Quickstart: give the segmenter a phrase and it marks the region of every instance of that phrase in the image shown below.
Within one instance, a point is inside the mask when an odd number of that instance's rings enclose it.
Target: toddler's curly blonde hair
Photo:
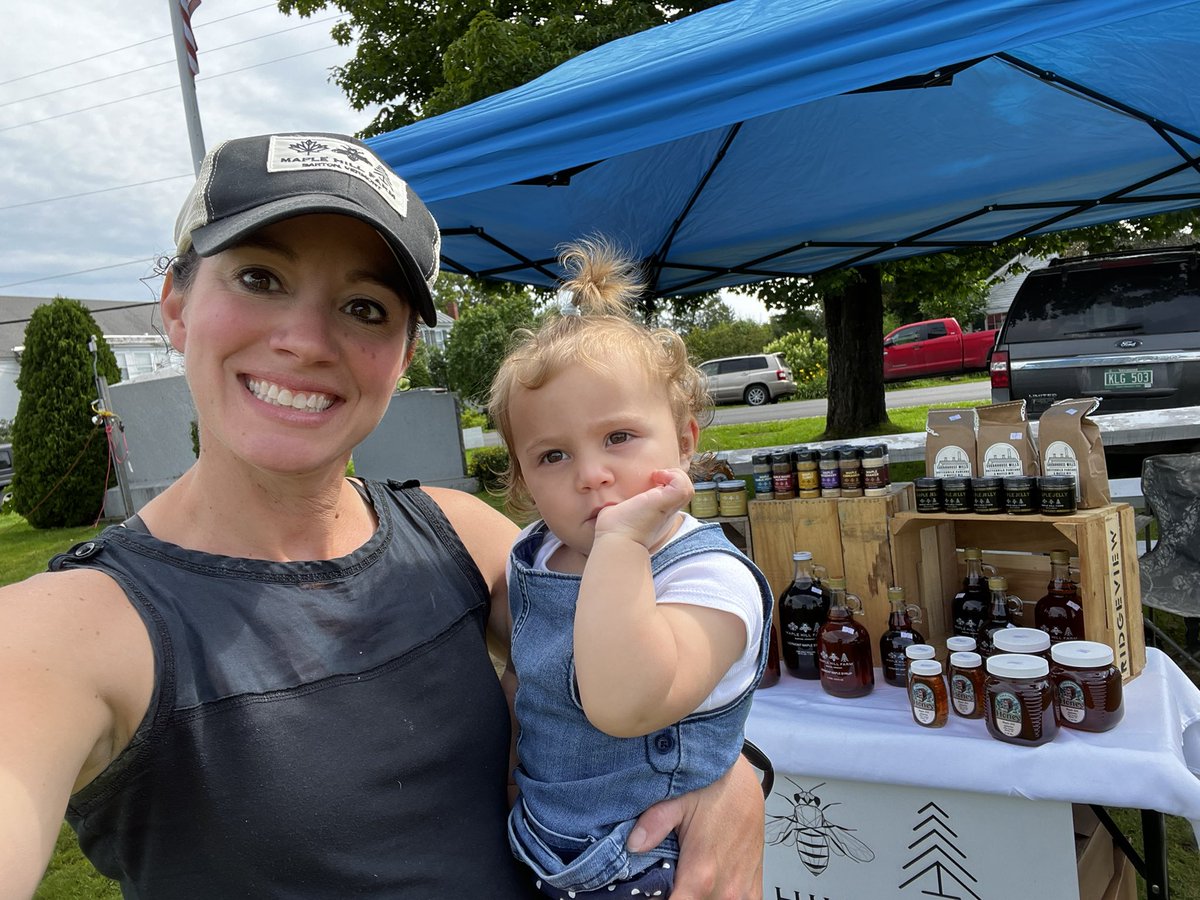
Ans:
[[[489,399],[489,415],[510,451],[508,468],[504,474],[506,503],[515,514],[529,515],[535,508],[512,447],[511,399],[518,388],[537,390],[565,368],[578,365],[598,373],[617,377],[638,365],[649,382],[663,384],[674,420],[682,427],[693,417],[703,427],[711,407],[703,375],[690,363],[684,341],[674,332],[665,328],[649,328],[631,318],[630,303],[640,295],[642,283],[638,267],[604,238],[587,238],[566,246],[558,259],[566,274],[560,288],[569,293],[577,312],[554,315],[536,330],[522,329],[514,334],[514,343],[492,382]]]

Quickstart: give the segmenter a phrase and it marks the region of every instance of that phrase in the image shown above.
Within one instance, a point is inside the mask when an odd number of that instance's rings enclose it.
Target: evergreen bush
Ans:
[[[509,463],[509,457],[506,447],[484,447],[472,451],[468,465],[468,474],[478,480],[480,489],[493,493],[500,493],[504,490],[503,473],[507,470]]]
[[[114,356],[89,311],[78,301],[58,297],[34,310],[27,327],[17,384],[20,397],[12,431],[14,467],[13,506],[35,528],[72,527],[92,523],[102,509],[109,454],[103,424],[93,424],[92,402],[98,396],[94,378],[93,357],[87,346],[92,335],[97,336],[96,368],[112,384],[121,377]]]

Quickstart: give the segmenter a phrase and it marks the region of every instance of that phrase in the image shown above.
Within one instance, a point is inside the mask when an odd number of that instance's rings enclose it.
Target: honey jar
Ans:
[[[1121,674],[1114,664],[1114,652],[1108,645],[1090,641],[1066,641],[1051,647],[1053,663],[1051,671],[1058,713],[1063,726],[1084,731],[1101,732],[1114,728],[1123,718],[1123,687]]]
[[[988,657],[986,663],[987,676],[985,682],[985,721],[988,732],[996,739],[1017,745],[1036,746],[1052,740],[1057,733],[1058,724],[1048,663],[1041,657],[1022,654],[1000,653]]]
[[[957,715],[970,719],[982,718],[984,714],[985,677],[982,659],[978,653],[971,651],[957,651],[950,654],[950,683],[949,690],[951,705]]]
[[[941,663],[933,659],[918,659],[911,662],[908,690],[913,719],[921,726],[933,728],[944,727],[948,718],[948,700],[946,687],[943,679]]]
[[[1051,659],[1051,643],[1050,636],[1040,629],[1032,628],[1015,627],[997,630],[992,637],[993,653],[1018,653],[1039,656],[1049,663]]]

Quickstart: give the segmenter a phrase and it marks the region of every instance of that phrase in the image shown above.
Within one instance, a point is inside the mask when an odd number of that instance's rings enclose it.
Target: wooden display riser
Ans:
[[[951,631],[951,601],[966,572],[961,550],[974,546],[984,550],[984,561],[1008,579],[1009,592],[1025,601],[1017,623],[1032,627],[1034,606],[1045,593],[1050,574],[1049,553],[1057,548],[1070,551],[1073,569],[1077,569],[1086,638],[1113,646],[1116,663],[1126,681],[1138,676],[1146,662],[1133,508],[1126,504],[1113,504],[1064,516],[963,514],[899,512],[891,520],[892,555],[897,581],[924,611],[924,637],[941,651]]]

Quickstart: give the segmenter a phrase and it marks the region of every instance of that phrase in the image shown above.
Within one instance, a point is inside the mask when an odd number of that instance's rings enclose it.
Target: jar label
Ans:
[[[970,678],[960,674],[953,674],[951,680],[951,697],[956,712],[963,715],[969,715],[975,712],[977,700],[975,696],[974,686]]]
[[[774,492],[789,495],[793,492],[794,486],[792,474],[790,472],[782,474],[776,473],[773,477],[773,486]]]
[[[938,450],[935,457],[932,475],[936,477],[972,477],[972,466],[971,457],[964,448],[954,445],[947,445]]]
[[[841,483],[840,479],[841,475],[839,468],[822,468],[820,471],[820,487],[823,489],[836,489],[840,487]]]
[[[1073,681],[1065,680],[1060,683],[1058,688],[1059,710],[1063,718],[1074,724],[1078,724],[1084,720],[1086,713],[1084,694],[1081,686]]]
[[[918,722],[922,724],[930,724],[936,719],[936,700],[933,690],[927,685],[919,681],[913,683],[910,689],[910,697],[913,713]]]
[[[771,473],[767,472],[756,472],[754,475],[754,486],[756,494],[765,494],[773,492],[773,478]]]
[[[799,488],[803,490],[816,490],[820,487],[817,469],[798,469],[796,475]]]
[[[998,692],[993,701],[993,715],[996,728],[1005,735],[1011,737],[1018,736],[1022,730],[1022,707],[1021,700],[1013,693],[1006,691]]]
[[[1021,458],[1017,450],[1013,445],[1001,442],[993,444],[986,448],[984,455],[983,476],[1000,477],[1015,476],[1024,474]]]

